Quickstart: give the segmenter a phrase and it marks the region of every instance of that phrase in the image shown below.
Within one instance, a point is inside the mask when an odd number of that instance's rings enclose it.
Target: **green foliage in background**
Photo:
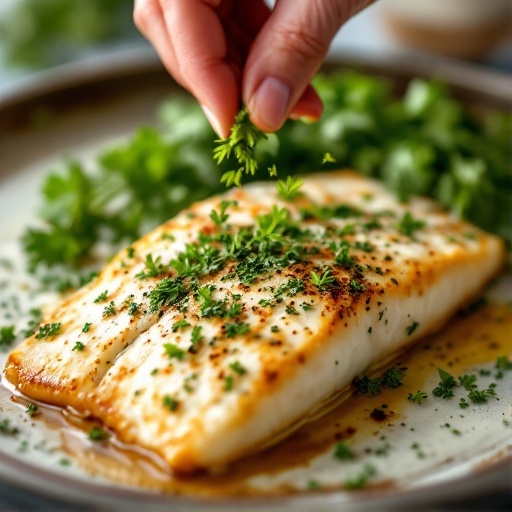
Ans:
[[[68,60],[79,51],[90,45],[111,41],[124,37],[139,37],[132,20],[133,1],[123,0],[16,0],[0,21],[0,39],[7,52],[7,59],[11,64],[38,67],[45,66]]]
[[[444,86],[434,81],[412,80],[402,98],[396,99],[386,80],[350,72],[317,78],[315,83],[325,103],[325,113],[319,123],[289,122],[278,132],[261,141],[255,149],[260,172],[243,178],[247,181],[272,179],[266,170],[275,164],[278,178],[285,179],[288,175],[344,167],[350,167],[382,180],[405,201],[410,194],[424,194],[437,199],[456,214],[512,242],[512,115],[503,113],[489,113],[482,117],[473,117],[462,104],[452,98]],[[161,109],[163,127],[159,130],[143,126],[130,141],[104,150],[92,166],[70,161],[60,171],[49,176],[44,184],[42,216],[47,227],[28,230],[24,237],[24,244],[33,268],[64,263],[76,267],[93,254],[100,241],[128,243],[149,229],[173,216],[192,202],[226,189],[219,179],[229,167],[228,161],[217,166],[212,158],[214,135],[195,100],[181,96],[165,103]]]

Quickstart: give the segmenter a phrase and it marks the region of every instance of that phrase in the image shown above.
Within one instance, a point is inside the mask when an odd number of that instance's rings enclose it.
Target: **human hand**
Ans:
[[[279,129],[288,117],[318,119],[322,112],[322,102],[309,83],[323,62],[335,33],[348,18],[374,0],[278,0],[272,11],[263,0],[136,0],[134,12],[135,23],[156,49],[165,66],[178,82],[196,97],[214,130],[222,137],[226,137],[242,102],[248,107],[251,121],[260,129],[269,133]]]

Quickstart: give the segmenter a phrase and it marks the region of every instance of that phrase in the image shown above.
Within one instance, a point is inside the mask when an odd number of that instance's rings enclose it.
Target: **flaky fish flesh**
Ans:
[[[196,204],[116,255],[95,280],[65,300],[9,357],[4,376],[26,397],[97,417],[123,441],[157,452],[175,472],[189,472],[220,467],[284,436],[347,389],[354,377],[439,327],[460,307],[474,298],[503,265],[505,251],[501,240],[447,214],[433,201],[418,197],[402,204],[381,183],[342,171],[306,176],[300,191],[282,190],[282,198],[272,183],[252,184]]]

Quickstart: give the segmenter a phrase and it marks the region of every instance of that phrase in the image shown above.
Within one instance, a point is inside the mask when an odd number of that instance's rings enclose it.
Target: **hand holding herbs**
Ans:
[[[511,148],[512,115],[493,112],[481,118],[474,116],[452,97],[440,83],[412,80],[402,99],[395,99],[388,83],[381,79],[353,73],[344,73],[334,76],[317,78],[315,84],[325,104],[325,114],[320,122],[312,125],[289,121],[278,133],[266,136],[251,125],[245,113],[240,114],[229,137],[214,146],[211,130],[195,102],[182,97],[164,104],[161,110],[163,127],[159,130],[143,126],[129,142],[102,151],[93,168],[72,160],[64,163],[63,169],[50,175],[44,185],[42,215],[46,225],[26,231],[23,241],[32,269],[62,265],[77,268],[95,256],[101,243],[127,244],[151,228],[169,219],[191,203],[226,189],[221,179],[228,184],[272,178],[275,173],[282,179],[301,173],[348,167],[381,179],[404,200],[411,194],[424,194],[434,197],[455,213],[512,242],[512,193]],[[293,182],[283,181],[283,194],[293,194]],[[257,174],[257,168],[271,171]],[[212,161],[212,150],[218,163]]]
[[[333,38],[344,22],[371,2],[360,0],[345,2],[338,0],[280,0],[273,8],[263,1],[241,2],[237,0],[189,0],[182,2],[158,2],[154,0],[139,0],[135,2],[134,17],[136,25],[153,45],[165,66],[178,82],[195,96],[215,131],[222,137],[226,137],[241,102],[249,108],[251,121],[260,129],[273,132],[280,128],[289,116],[319,119],[323,105],[309,82],[323,62]]]

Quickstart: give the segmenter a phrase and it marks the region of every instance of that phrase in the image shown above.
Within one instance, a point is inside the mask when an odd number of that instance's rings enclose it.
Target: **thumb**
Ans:
[[[254,41],[245,66],[242,89],[244,102],[248,108],[252,122],[260,129],[271,132],[280,128],[302,95],[323,61],[333,38],[342,23],[359,9],[371,2],[363,0],[279,0],[269,18]]]

